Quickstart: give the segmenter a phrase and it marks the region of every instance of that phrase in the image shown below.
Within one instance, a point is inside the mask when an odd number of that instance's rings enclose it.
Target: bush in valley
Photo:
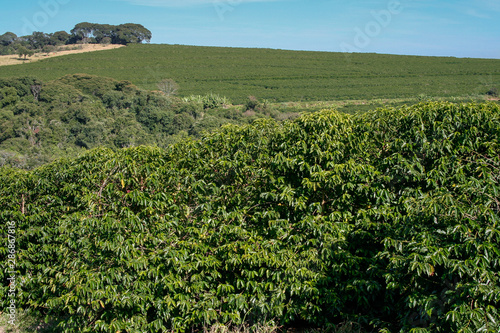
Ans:
[[[233,107],[228,109],[229,99],[211,94],[201,97],[182,99],[159,92],[150,92],[139,89],[129,81],[113,79],[84,74],[72,74],[46,83],[31,77],[4,79],[0,78],[0,149],[6,158],[0,158],[0,166],[5,165],[27,168],[32,168],[61,157],[76,156],[84,150],[100,146],[116,149],[146,144],[164,147],[176,141],[181,131],[197,137],[203,132],[215,129],[226,123],[244,124],[264,115],[260,112],[251,118],[244,116],[242,110]]]
[[[198,140],[186,139],[167,148],[139,147],[120,150],[97,148],[78,158],[60,160],[28,172],[7,168],[0,168],[0,219],[16,223],[18,307],[40,311],[42,315],[68,318],[60,325],[66,332],[149,332],[194,330],[214,324],[255,325],[270,322],[284,326],[298,324],[325,327],[347,321],[358,323],[367,331],[396,332],[498,332],[500,328],[500,228],[499,224],[500,204],[500,110],[498,104],[456,104],[436,102],[395,109],[381,109],[360,115],[348,115],[326,110],[280,123],[266,118],[242,127],[229,125]],[[0,294],[4,307],[7,301],[6,262],[2,261]],[[0,253],[7,254],[6,244],[1,244]]]

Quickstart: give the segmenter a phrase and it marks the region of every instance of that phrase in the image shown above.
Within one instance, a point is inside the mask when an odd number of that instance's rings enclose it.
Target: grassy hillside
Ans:
[[[166,77],[175,80],[180,86],[179,95],[202,95],[211,92],[230,98],[234,103],[243,103],[249,95],[276,101],[322,101],[335,100],[414,97],[420,95],[447,97],[452,96],[465,96],[487,93],[491,88],[500,88],[500,60],[404,56],[368,54],[351,54],[260,49],[205,47],[170,45],[129,45],[128,47],[115,50],[48,59],[35,63],[4,67],[0,67],[0,77],[14,77],[33,75],[44,81],[55,79],[67,74],[84,73],[110,77],[119,80],[127,80],[144,89],[155,90],[158,82]]]
[[[0,298],[5,310],[13,297],[6,296],[14,288],[17,309],[29,308],[48,316],[62,318],[66,332],[141,332],[192,331],[217,323],[258,325],[269,321],[277,325],[325,327],[348,321],[358,323],[368,332],[500,332],[500,145],[500,110],[497,104],[470,104],[434,103],[349,115],[326,110],[281,123],[266,118],[242,127],[228,126],[197,141],[187,140],[166,149],[139,147],[115,151],[99,148],[76,159],[61,160],[28,172],[0,167],[0,210],[2,238],[10,240],[0,244],[0,254],[14,257],[16,262],[0,260]],[[15,274],[16,287],[7,285],[9,274]]]

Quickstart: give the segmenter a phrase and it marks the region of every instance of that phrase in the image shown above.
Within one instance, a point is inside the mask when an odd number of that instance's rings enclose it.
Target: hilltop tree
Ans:
[[[0,44],[4,46],[8,46],[15,42],[17,39],[17,35],[11,32],[6,32],[5,34],[1,35],[0,36]]]
[[[29,44],[29,46],[33,49],[41,49],[46,45],[50,45],[51,43],[51,35],[41,32],[33,32],[33,34],[31,35],[21,37]]]
[[[99,42],[104,45],[108,45],[111,44],[112,41],[110,37],[106,37],[102,38]]]
[[[46,45],[42,48],[42,52],[46,53],[48,55],[53,52],[56,52],[56,46],[52,45]]]
[[[16,49],[15,45],[18,40],[18,39],[17,35],[11,32],[7,32],[5,34],[1,35],[0,36],[0,55],[4,55],[15,54],[16,52],[15,48]]]
[[[107,24],[94,24],[93,36],[95,39],[97,43],[103,43],[103,40],[108,38],[111,40],[112,37],[114,33],[115,27],[115,26]]]
[[[50,36],[51,44],[52,45],[63,45],[67,43],[70,39],[71,35],[69,34],[65,31],[57,31]]]
[[[151,32],[143,26],[139,24],[128,23],[116,26],[107,24],[102,24],[83,22],[78,24],[71,30],[72,38],[72,42],[75,43],[81,41],[95,40],[95,42],[100,43],[107,38],[111,38],[111,43],[116,44],[141,43],[144,41],[149,42],[152,36]]]
[[[75,38],[79,40],[87,39],[93,35],[94,28],[95,24],[86,22],[83,22],[78,24],[70,31],[73,36],[73,38]]]
[[[152,35],[150,31],[143,26],[139,24],[127,23],[128,24],[123,24],[116,27],[114,36],[113,41],[114,44],[141,43],[144,41],[150,42]]]
[[[30,50],[23,46],[20,46],[17,51],[20,58],[21,57],[25,56],[24,57],[25,60],[29,55],[30,57],[35,53],[31,50]]]

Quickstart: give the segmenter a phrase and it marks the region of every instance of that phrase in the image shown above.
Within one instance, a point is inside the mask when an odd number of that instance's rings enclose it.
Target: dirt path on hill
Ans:
[[[25,60],[17,55],[8,55],[0,56],[0,66],[12,65],[33,62],[44,59],[71,54],[108,50],[117,48],[124,47],[124,45],[120,45],[112,44],[108,45],[94,44],[88,44],[86,45],[73,45],[63,46],[62,49],[67,48],[67,50],[52,52],[48,55],[45,53],[37,53],[33,56],[29,57]]]

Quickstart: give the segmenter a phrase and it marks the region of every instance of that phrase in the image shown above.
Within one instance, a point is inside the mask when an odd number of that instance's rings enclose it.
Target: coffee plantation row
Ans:
[[[179,85],[178,96],[205,95],[209,92],[227,97],[235,104],[244,104],[250,95],[275,102],[306,101],[320,101],[391,98],[412,98],[422,94],[431,97],[449,97],[484,95],[490,92],[497,95],[500,88],[500,59],[483,59],[389,55],[379,54],[299,51],[247,48],[210,47],[158,44],[130,44],[126,47],[112,50],[56,57],[26,64],[0,67],[0,77],[7,78],[26,76],[34,76],[44,82],[57,79],[68,74],[82,73],[110,77],[119,81],[127,80],[143,89],[149,90],[158,89],[158,83],[165,79],[172,79]]]
[[[0,209],[2,239],[7,239],[8,230],[15,230],[15,301],[18,309],[29,309],[51,317],[62,318],[61,328],[67,332],[135,332],[192,331],[218,323],[230,325],[273,323],[286,327],[300,325],[326,328],[344,322],[358,322],[366,332],[500,332],[500,222],[500,110],[497,104],[457,104],[436,102],[395,109],[381,109],[360,115],[348,115],[326,110],[281,123],[265,118],[245,126],[227,126],[198,140],[186,140],[165,149],[140,146],[121,150],[95,149],[78,158],[58,161],[31,171],[0,168]],[[7,260],[2,260],[0,293],[3,309],[10,304]],[[3,241],[0,248],[2,258],[9,256],[8,241]]]

